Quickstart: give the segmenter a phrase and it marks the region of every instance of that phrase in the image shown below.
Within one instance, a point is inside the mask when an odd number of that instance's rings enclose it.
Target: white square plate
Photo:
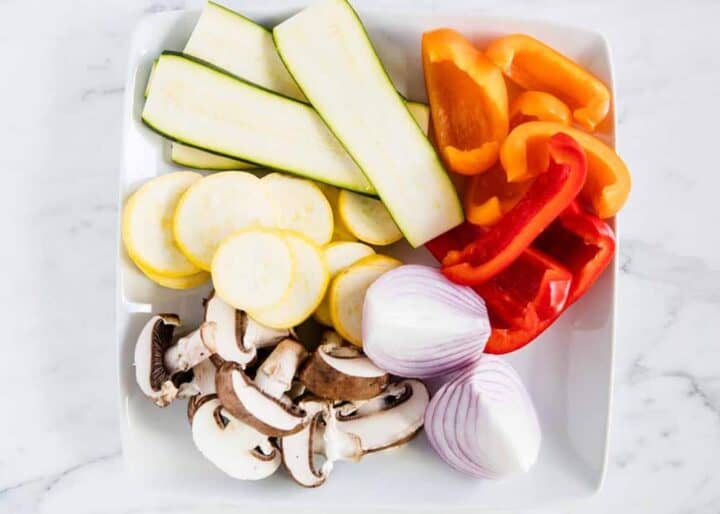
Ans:
[[[170,489],[174,496],[267,507],[272,512],[284,507],[367,511],[375,507],[444,512],[462,508],[483,509],[517,509],[588,497],[600,487],[605,468],[612,368],[616,264],[610,268],[586,296],[558,320],[539,340],[508,357],[522,376],[536,404],[545,438],[537,465],[527,475],[498,482],[476,480],[453,471],[432,452],[423,434],[402,449],[368,457],[358,464],[339,463],[325,486],[312,490],[300,488],[281,471],[261,482],[237,482],[214,468],[193,447],[183,401],[161,410],[145,399],[135,384],[132,357],[135,338],[151,312],[177,312],[188,326],[200,321],[200,298],[208,291],[175,292],[153,285],[132,266],[119,243],[117,321],[123,450],[129,473],[155,490]],[[508,32],[530,33],[580,62],[612,87],[610,53],[604,37],[588,30],[536,21],[490,17],[465,13],[441,12],[420,13],[379,10],[358,10],[398,90],[413,100],[425,100],[420,57],[420,36],[424,30],[445,26],[453,27],[481,43]],[[144,88],[152,60],[164,49],[182,49],[199,13],[179,12],[148,16],[138,26],[132,42],[125,97],[123,165],[120,180],[121,201],[143,181],[175,168],[166,157],[167,145],[140,122]],[[291,13],[256,4],[242,12],[269,26]],[[435,264],[425,250],[413,252],[409,260]],[[399,247],[391,251],[406,254],[408,249]],[[607,133],[607,138],[614,141],[614,133]]]

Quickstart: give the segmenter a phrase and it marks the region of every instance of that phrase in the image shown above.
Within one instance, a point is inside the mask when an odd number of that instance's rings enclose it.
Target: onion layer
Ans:
[[[496,479],[528,471],[536,461],[540,450],[541,436],[537,415],[530,398],[519,376],[511,366],[499,357],[486,355],[474,365],[455,374],[450,381],[441,387],[430,402],[425,414],[425,429],[431,446],[451,467],[468,474],[484,478]]]
[[[405,377],[424,378],[442,375],[465,367],[477,361],[481,356],[490,333],[490,326],[484,301],[471,288],[455,284],[446,279],[437,269],[419,265],[404,265],[385,273],[371,285],[366,294],[363,311],[362,334],[364,352],[379,366],[391,373]]]

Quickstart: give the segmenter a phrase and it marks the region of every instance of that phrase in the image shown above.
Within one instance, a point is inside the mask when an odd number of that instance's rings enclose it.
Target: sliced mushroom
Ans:
[[[216,379],[216,386],[218,395],[224,407],[235,417],[266,435],[277,437],[297,432],[303,428],[305,413],[290,402],[273,397],[260,389],[244,372],[239,364],[227,361],[219,368]]]
[[[307,420],[303,429],[294,434],[282,437],[280,441],[282,452],[283,463],[290,476],[299,484],[305,487],[317,487],[323,484],[327,478],[332,468],[332,461],[326,460],[320,467],[316,463],[316,455],[323,453],[323,448],[318,447],[322,441],[322,428],[324,424],[324,418],[329,412],[329,402],[321,400],[313,400],[300,402],[300,407],[306,412]]]
[[[216,393],[216,388],[215,384],[216,378],[216,366],[211,359],[206,359],[192,368],[192,379],[188,382],[180,384],[178,395],[179,398],[189,398],[197,396],[205,396]]]
[[[424,414],[429,401],[429,394],[425,385],[417,380],[404,380],[389,386],[383,393],[372,399],[362,402],[350,402],[332,407],[327,425],[332,428],[330,435],[336,432],[354,435],[359,439],[362,453],[366,454],[401,445],[411,439],[423,425]],[[335,445],[332,451],[342,456],[348,453],[346,439],[339,437],[337,441],[331,440],[330,443]],[[324,437],[327,446],[329,437]],[[327,455],[332,452],[326,450]]]
[[[243,480],[256,480],[265,478],[275,472],[281,461],[281,455],[272,445],[268,437],[232,416],[222,405],[215,395],[203,396],[196,404],[190,416],[193,440],[199,451],[218,468],[232,477]]]
[[[166,369],[172,374],[183,372],[189,370],[199,363],[209,358],[216,351],[215,338],[217,327],[214,322],[204,322],[200,327],[186,336],[179,338],[177,342],[167,349],[163,358]]]
[[[172,402],[178,394],[178,388],[164,364],[164,355],[166,351],[172,344],[175,327],[180,326],[180,318],[174,314],[159,314],[151,318],[145,325],[138,338],[135,346],[134,357],[136,380],[140,388],[145,395],[154,401],[156,405],[163,407]]]
[[[323,343],[318,347],[299,375],[299,379],[312,393],[323,398],[338,400],[364,400],[372,398],[380,394],[387,386],[390,377],[385,371],[378,367],[355,346],[343,343],[339,336],[333,336],[334,332],[329,332],[323,339]]]
[[[297,342],[291,339],[285,339],[277,345],[273,351],[260,366],[255,375],[255,383],[260,390],[274,398],[280,399],[287,392],[291,389],[294,377],[297,370],[300,365],[307,357],[308,353],[304,346]]]
[[[224,360],[237,362],[244,367],[256,358],[257,349],[275,345],[290,335],[290,330],[279,330],[267,327],[255,321],[244,312],[236,309],[225,302],[213,292],[205,302],[205,322],[213,322],[217,325],[216,334],[216,351]]]

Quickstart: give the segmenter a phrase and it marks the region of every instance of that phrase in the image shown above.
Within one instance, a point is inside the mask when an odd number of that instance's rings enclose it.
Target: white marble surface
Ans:
[[[120,148],[120,113],[127,46],[131,30],[141,15],[164,10],[199,7],[200,1],[164,0],[1,0],[0,5],[0,149],[0,167],[6,184],[0,190],[0,266],[4,271],[1,323],[6,328],[0,358],[0,388],[5,394],[0,426],[0,513],[140,513],[237,512],[230,507],[186,504],[140,491],[124,477],[119,446],[113,320],[116,207],[116,178]],[[717,167],[720,73],[720,3],[713,0],[673,1],[578,0],[572,1],[446,0],[442,3],[500,14],[534,16],[593,27],[607,34],[614,51],[617,78],[620,148],[634,175],[634,192],[623,214],[619,322],[609,473],[602,493],[585,503],[554,508],[548,512],[688,514],[720,513],[720,477],[715,459],[720,459],[720,232],[716,224],[720,178]],[[377,1],[373,4],[418,6],[430,10],[442,0]]]

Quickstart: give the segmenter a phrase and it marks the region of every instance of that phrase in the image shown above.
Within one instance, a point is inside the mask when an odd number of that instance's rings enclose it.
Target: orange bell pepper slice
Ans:
[[[521,34],[514,34],[494,40],[486,50],[486,54],[503,72],[506,76],[525,89],[546,91],[565,101],[573,110],[573,118],[582,128],[592,131],[603,121],[609,112],[611,97],[610,92],[605,84],[578,64],[541,42],[529,36]]]
[[[629,171],[625,163],[612,148],[597,138],[581,130],[557,123],[537,121],[521,124],[512,130],[501,146],[500,160],[506,173],[508,182],[524,182],[541,173],[547,168],[549,160],[546,143],[551,136],[559,132],[566,134],[576,140],[586,153],[588,162],[587,180],[580,196],[581,201],[589,206],[598,217],[605,219],[614,216],[624,205],[631,189],[631,180]]]
[[[430,105],[435,137],[439,151],[447,166],[454,172],[465,175],[473,175],[484,172],[494,165],[498,158],[501,143],[508,133],[508,110],[507,89],[501,72],[486,56],[455,30],[440,29],[423,34],[422,51],[425,81]]]
[[[509,211],[516,205],[525,193],[532,181],[517,183],[508,182],[505,172],[500,166],[496,166],[487,172],[471,178],[467,187],[464,198],[464,204],[466,219],[475,226],[490,227],[494,225]]]
[[[563,102],[552,94],[540,91],[526,91],[518,96],[511,104],[509,110],[510,126],[513,127],[525,122],[532,121],[548,121],[560,123],[564,125],[571,125],[572,115],[570,108]]]

